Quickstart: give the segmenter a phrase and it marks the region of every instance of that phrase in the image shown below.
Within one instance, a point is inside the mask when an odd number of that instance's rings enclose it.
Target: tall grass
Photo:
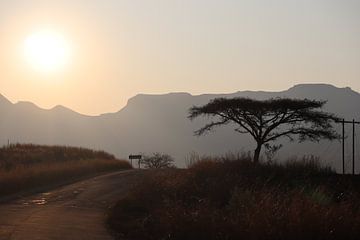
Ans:
[[[155,173],[135,188],[129,196],[119,201],[110,214],[109,223],[119,237],[124,237],[132,239],[269,239],[360,239],[360,184],[357,178],[338,176],[328,168],[321,167],[314,158],[305,158],[298,162],[291,161],[286,164],[254,164],[245,156],[228,156],[220,158],[207,158],[197,161],[190,166],[188,170],[169,170]]]
[[[51,185],[73,181],[82,177],[93,175],[98,173],[120,169],[129,169],[131,167],[127,161],[118,160],[112,155],[102,151],[95,151],[88,149],[72,147],[52,146],[43,146],[28,144],[16,144],[0,148],[0,196],[17,193],[22,191],[26,191]]]
[[[89,149],[77,147],[59,146],[49,146],[29,144],[12,144],[0,148],[0,169],[10,169],[19,165],[31,165],[43,162],[47,162],[83,160],[84,159],[114,159],[116,158],[112,155],[103,151],[97,151]]]

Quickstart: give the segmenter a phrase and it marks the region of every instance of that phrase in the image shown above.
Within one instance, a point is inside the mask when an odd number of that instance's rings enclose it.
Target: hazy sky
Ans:
[[[42,107],[47,108],[60,104],[86,114],[96,114],[118,110],[125,105],[128,98],[139,93],[162,93],[183,91],[195,94],[206,93],[223,93],[241,90],[284,90],[298,83],[330,83],[340,87],[349,86],[360,92],[360,0],[170,0],[84,0],[40,1],[0,0],[0,93],[14,102],[21,100],[31,101]],[[26,37],[39,30],[44,28],[59,32],[71,45],[72,53],[71,62],[61,70],[50,73],[36,72],[24,59],[22,48]]]

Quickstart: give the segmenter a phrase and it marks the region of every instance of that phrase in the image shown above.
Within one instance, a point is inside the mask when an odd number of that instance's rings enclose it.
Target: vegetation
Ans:
[[[156,152],[157,153],[154,153],[150,156],[145,156],[141,161],[145,168],[169,168],[174,167],[174,160],[170,155]]]
[[[17,193],[23,191],[28,191],[32,189],[44,187],[54,184],[58,184],[73,181],[79,178],[101,173],[102,172],[120,169],[129,169],[131,167],[127,161],[118,160],[112,155],[102,151],[95,151],[83,148],[52,146],[43,146],[28,144],[14,144],[0,148],[0,196]]]
[[[337,138],[338,134],[334,131],[331,123],[334,120],[340,120],[334,115],[320,110],[326,102],[306,99],[302,100],[298,99],[280,98],[265,100],[255,100],[247,98],[234,98],[230,99],[222,98],[215,98],[207,104],[199,107],[195,106],[189,110],[189,118],[192,119],[202,116],[207,116],[215,118],[215,121],[211,122],[194,133],[199,136],[219,126],[234,123],[237,125],[236,131],[240,133],[249,133],[257,143],[253,158],[254,162],[258,162],[262,147],[264,146],[272,152],[281,146],[271,146],[270,143],[282,137],[286,137],[293,141],[293,136],[298,136],[300,142],[305,140],[318,141],[321,139],[327,139],[332,140]]]
[[[290,161],[285,164],[266,164],[254,163],[250,157],[244,155],[213,159],[206,158],[196,162],[186,170],[171,169],[153,172],[126,197],[119,201],[111,211],[108,221],[111,227],[120,239],[195,239],[337,239],[360,239],[360,183],[357,177],[336,175],[330,168],[320,166],[315,158],[308,157],[298,161]]]

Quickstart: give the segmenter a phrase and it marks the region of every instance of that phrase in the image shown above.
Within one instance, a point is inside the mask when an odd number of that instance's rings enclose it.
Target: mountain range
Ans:
[[[205,124],[209,120],[204,118],[191,121],[187,118],[189,108],[195,105],[202,105],[214,98],[223,97],[227,98],[238,97],[247,97],[257,99],[266,99],[278,97],[288,97],[292,98],[326,100],[325,110],[336,114],[340,117],[350,120],[360,118],[360,94],[348,87],[340,88],[326,84],[301,84],[294,86],[287,90],[276,92],[254,91],[241,91],[229,94],[214,94],[192,95],[188,93],[172,93],[159,95],[139,94],[129,99],[125,107],[114,113],[108,113],[97,116],[89,116],[83,115],[62,106],[57,106],[51,109],[43,109],[30,102],[24,102],[12,103],[0,94],[0,144],[7,144],[8,140],[13,143],[17,142],[53,145],[68,145],[86,147],[104,150],[114,154],[120,158],[126,158],[130,154],[161,152],[168,153],[174,157],[178,166],[185,166],[185,160],[192,151],[202,155],[219,155],[234,152],[253,150],[255,144],[248,135],[235,132],[233,127],[229,126],[221,127],[209,134],[199,137],[194,136],[193,132]],[[306,142],[300,144],[296,142],[287,142],[285,138],[282,142],[284,146],[277,155],[281,159],[307,155],[315,155],[320,157],[322,162],[339,170],[341,165],[341,143],[337,141],[330,142],[322,140],[318,143]],[[349,124],[346,128],[347,137],[345,142],[346,158],[346,166],[350,171],[351,165],[351,127]],[[356,149],[356,153],[360,161],[360,147],[360,145]],[[360,170],[360,162],[358,162],[355,169]],[[340,131],[341,127],[338,123],[335,128]]]

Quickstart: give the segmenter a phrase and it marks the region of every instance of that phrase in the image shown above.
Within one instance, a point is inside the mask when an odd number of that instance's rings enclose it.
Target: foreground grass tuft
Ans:
[[[301,162],[290,162],[284,165],[276,164],[253,164],[250,160],[243,157],[239,159],[234,158],[204,159],[195,163],[187,170],[169,170],[153,172],[145,181],[140,184],[125,198],[119,201],[111,211],[108,221],[110,226],[119,238],[136,239],[267,239],[360,239],[360,191],[358,179],[346,176],[338,176],[328,168],[323,168],[315,162],[307,159]]]
[[[102,151],[95,151],[88,149],[72,147],[52,146],[43,146],[28,144],[16,144],[0,148],[0,196],[3,196],[24,191],[29,191],[43,187],[69,182],[88,176],[90,176],[104,172],[122,169],[130,169],[131,167],[127,161],[118,160],[112,155]]]

